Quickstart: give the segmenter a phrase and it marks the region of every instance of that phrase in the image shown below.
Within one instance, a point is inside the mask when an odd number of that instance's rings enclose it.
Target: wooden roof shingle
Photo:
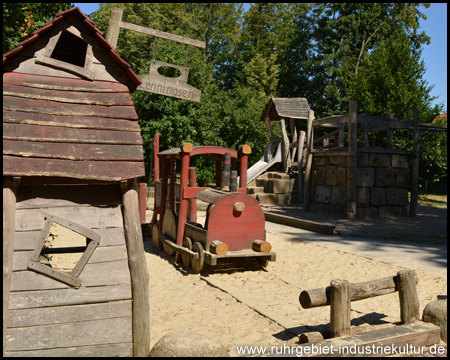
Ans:
[[[310,109],[306,98],[271,98],[265,107],[262,113],[261,117],[261,121],[265,121],[267,117],[271,121],[278,120],[281,118],[308,119],[308,114]]]

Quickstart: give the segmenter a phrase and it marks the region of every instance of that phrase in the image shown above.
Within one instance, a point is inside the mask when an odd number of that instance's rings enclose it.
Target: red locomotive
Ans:
[[[271,245],[265,241],[265,216],[257,200],[247,194],[247,172],[248,156],[251,152],[250,146],[242,145],[236,150],[215,146],[194,146],[190,143],[185,143],[180,147],[159,152],[155,151],[155,168],[159,158],[162,162],[160,189],[155,190],[155,198],[159,195],[159,205],[155,204],[151,226],[153,242],[160,251],[162,247],[169,256],[175,253],[175,262],[179,261],[179,256],[186,267],[191,265],[194,273],[201,272],[205,263],[215,267],[221,259],[240,258],[254,258],[265,267],[269,261],[275,261],[276,255],[271,250]],[[196,187],[195,168],[189,167],[191,157],[198,155],[207,156],[216,161],[216,187]],[[197,223],[196,199],[208,203],[205,225]],[[181,170],[179,188],[179,209],[176,213],[175,197],[176,160],[181,159]],[[236,167],[238,160],[240,167],[239,187],[237,183]],[[168,204],[166,205],[168,192],[170,194]]]

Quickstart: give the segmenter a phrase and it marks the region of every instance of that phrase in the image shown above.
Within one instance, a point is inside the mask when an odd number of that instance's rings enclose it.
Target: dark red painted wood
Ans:
[[[99,160],[103,161],[107,160],[114,161],[143,161],[143,149],[141,145],[128,145],[90,144],[76,144],[40,142],[34,142],[7,140],[3,140],[3,154],[24,156],[33,157],[56,158],[76,160]]]
[[[112,181],[120,181],[139,177],[145,175],[145,167],[143,162],[103,161],[76,161],[56,159],[35,158],[31,158],[3,155],[3,176],[54,176],[69,177],[81,179],[86,179]]]
[[[142,145],[142,139],[139,132],[114,131],[106,130],[83,129],[48,126],[3,123],[3,139],[30,141],[64,142],[69,143],[74,143],[123,144],[135,144]]]
[[[251,249],[253,240],[258,239],[265,240],[265,221],[264,214],[258,202],[250,196],[237,193],[232,193],[217,201],[209,216],[208,225],[208,242],[216,240],[220,240],[228,245],[229,250],[234,250]],[[245,204],[245,209],[239,214],[233,213],[233,204],[237,202],[241,202]]]
[[[3,94],[23,98],[40,99],[68,103],[74,103],[91,105],[116,106],[133,106],[133,103],[128,93],[107,93],[85,92],[80,92],[75,90],[71,91],[52,90],[32,87],[28,87],[9,84],[3,84]]]
[[[40,125],[59,126],[71,127],[78,128],[107,129],[121,131],[133,131],[138,132],[141,130],[138,122],[134,121],[119,119],[84,116],[56,116],[52,115],[27,112],[11,111],[3,110],[3,122]]]
[[[13,84],[30,87],[47,88],[52,88],[61,90],[72,91],[102,92],[111,93],[116,93],[120,92],[125,93],[129,93],[128,87],[121,83],[100,81],[91,81],[79,79],[73,79],[47,76],[15,73],[3,73],[3,84]]]
[[[137,120],[138,118],[137,114],[132,106],[107,106],[93,105],[71,104],[52,101],[20,98],[12,96],[3,96],[3,109],[6,110],[31,112],[44,114],[57,115],[80,116],[88,116],[105,117],[122,119]]]

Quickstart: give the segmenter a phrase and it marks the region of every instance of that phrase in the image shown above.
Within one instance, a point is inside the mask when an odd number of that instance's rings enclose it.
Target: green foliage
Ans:
[[[19,43],[27,38],[36,30],[44,26],[46,22],[54,17],[58,13],[71,7],[72,7],[71,3],[3,3],[3,54],[17,47]]]
[[[90,16],[106,35],[112,7],[123,8],[123,21],[203,41],[207,44],[206,51],[189,46],[187,56],[185,45],[121,29],[117,46],[118,54],[130,64],[137,75],[147,75],[152,58],[175,65],[189,67],[189,84],[203,92],[200,104],[136,90],[132,95],[142,132],[145,160],[149,169],[153,136],[159,132],[161,149],[179,146],[182,142],[190,141],[197,145],[214,145],[235,148],[245,143],[252,147],[249,167],[262,156],[268,137],[264,122],[260,121],[261,114],[270,97],[306,97],[317,118],[348,111],[348,100],[358,100],[358,112],[381,116],[392,113],[399,119],[412,119],[413,108],[419,108],[420,122],[430,123],[443,109],[442,105],[432,105],[435,100],[430,94],[433,87],[424,80],[425,66],[420,57],[423,45],[430,43],[429,37],[419,29],[419,19],[425,17],[417,8],[430,4],[405,3],[251,3],[247,12],[241,3],[106,3]],[[3,5],[4,18],[3,45],[4,52],[9,51],[58,12],[67,8],[71,4],[9,3]],[[199,183],[206,183],[213,180],[214,164],[208,160],[196,159]],[[421,166],[421,178],[433,179],[446,171],[446,163],[435,161],[433,167]],[[394,133],[394,148],[406,150],[412,148],[412,141],[401,133]],[[446,148],[435,143],[427,156],[446,159]],[[385,144],[385,134],[370,140]]]

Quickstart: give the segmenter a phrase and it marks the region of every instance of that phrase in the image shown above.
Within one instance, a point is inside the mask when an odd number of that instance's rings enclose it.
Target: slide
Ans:
[[[247,174],[247,184],[254,180],[258,176],[275,164],[282,161],[282,149],[281,143],[278,144],[275,156],[270,159],[269,152],[271,147],[269,142],[266,147],[263,157],[256,163],[252,167],[248,169]]]

